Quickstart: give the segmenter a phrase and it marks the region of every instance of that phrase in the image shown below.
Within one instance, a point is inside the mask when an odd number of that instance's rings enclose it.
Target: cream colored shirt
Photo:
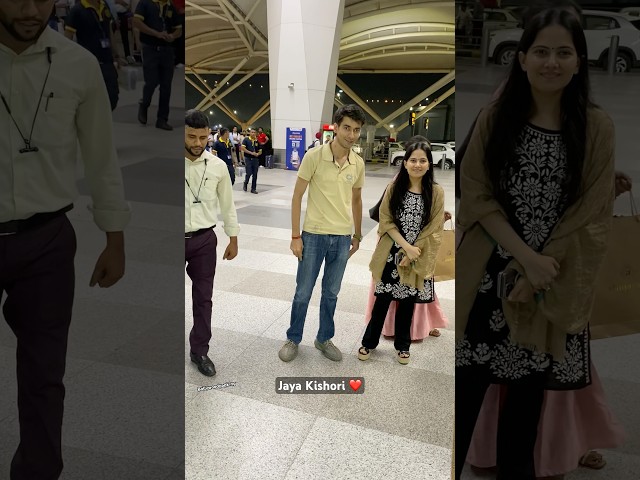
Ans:
[[[303,227],[303,231],[316,234],[351,235],[353,230],[352,199],[352,190],[364,186],[365,170],[364,160],[353,151],[349,152],[348,159],[341,168],[335,161],[329,143],[320,147],[309,150],[304,157],[298,172],[298,177],[309,182],[307,208]]]
[[[185,157],[185,232],[191,232],[216,225],[219,213],[223,216],[225,234],[230,237],[237,236],[240,230],[233,198],[232,187],[227,164],[222,160],[205,150],[201,156],[193,162]]]
[[[125,200],[122,178],[113,141],[111,107],[97,60],[90,52],[50,28],[45,28],[36,43],[19,55],[0,43],[0,89],[22,133],[28,140],[41,90],[49,67],[46,48],[51,47],[51,68],[34,125],[31,146],[39,148],[38,152],[18,153],[24,146],[23,139],[4,106],[0,105],[0,222],[27,218],[37,213],[56,211],[72,203],[78,197],[76,169],[79,145],[81,158],[92,199],[91,209],[95,223],[102,231],[122,231],[130,220],[130,207]]]

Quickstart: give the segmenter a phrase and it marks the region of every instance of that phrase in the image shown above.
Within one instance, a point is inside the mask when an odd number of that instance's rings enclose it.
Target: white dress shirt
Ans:
[[[185,233],[192,232],[216,225],[219,211],[224,221],[224,230],[227,236],[232,237],[237,236],[240,230],[235,206],[233,200],[233,193],[229,172],[225,162],[211,153],[205,150],[200,157],[193,162],[185,157]]]
[[[22,133],[28,139],[49,64],[47,46],[51,53],[51,68],[36,117],[31,143],[39,152],[19,153],[25,142],[5,108],[0,102],[0,218],[0,222],[27,218],[37,213],[56,211],[72,203],[78,196],[76,170],[79,146],[85,176],[91,193],[93,218],[98,227],[104,231],[122,231],[130,219],[130,208],[125,200],[122,178],[112,136],[112,120],[110,104],[100,68],[95,57],[87,50],[50,28],[45,28],[38,41],[19,55],[0,43],[0,88]]]

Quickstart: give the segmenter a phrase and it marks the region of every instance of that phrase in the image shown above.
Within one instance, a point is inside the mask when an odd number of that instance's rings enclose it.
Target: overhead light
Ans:
[[[235,114],[237,114],[237,111],[235,110],[232,112]]]
[[[340,88],[339,93],[343,93],[343,89],[342,91]]]
[[[213,114],[213,111],[210,111],[210,114]]]
[[[394,125],[392,124],[391,123],[390,128],[394,128]]]
[[[409,110],[412,111],[413,109],[413,107],[410,107]]]
[[[207,81],[205,78],[204,80],[205,84]]]

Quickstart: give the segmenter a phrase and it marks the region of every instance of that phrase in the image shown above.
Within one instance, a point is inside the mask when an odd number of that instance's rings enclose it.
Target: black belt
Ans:
[[[190,232],[186,232],[185,235],[185,239],[191,238],[205,233],[210,231],[217,226],[215,224],[214,226],[197,230],[197,231]]]
[[[73,208],[73,204],[71,204],[55,212],[48,212],[38,213],[26,219],[14,220],[6,222],[0,223],[0,236],[16,234],[39,226],[55,218],[60,216],[69,211]]]

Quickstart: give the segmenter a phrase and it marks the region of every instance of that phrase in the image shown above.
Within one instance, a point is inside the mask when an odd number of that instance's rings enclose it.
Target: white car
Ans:
[[[440,143],[431,143],[431,148],[433,159],[435,166],[440,167],[446,170],[449,170],[455,167],[455,152],[448,144]],[[401,164],[407,151],[403,150],[393,152],[392,157],[392,165],[397,166]]]
[[[634,66],[639,64],[640,56],[640,30],[631,23],[625,15],[609,12],[589,10],[583,10],[585,36],[587,41],[588,57],[589,62],[605,68],[607,67],[607,57],[612,35],[619,35],[619,47],[616,62],[616,72],[627,72]],[[523,32],[521,28],[500,30],[490,33],[488,56],[500,65],[510,65],[514,59],[517,47]]]
[[[517,27],[519,20],[514,14],[514,13],[507,9],[489,8],[485,8],[483,16],[484,19],[483,26],[487,26],[490,30],[509,29]]]

